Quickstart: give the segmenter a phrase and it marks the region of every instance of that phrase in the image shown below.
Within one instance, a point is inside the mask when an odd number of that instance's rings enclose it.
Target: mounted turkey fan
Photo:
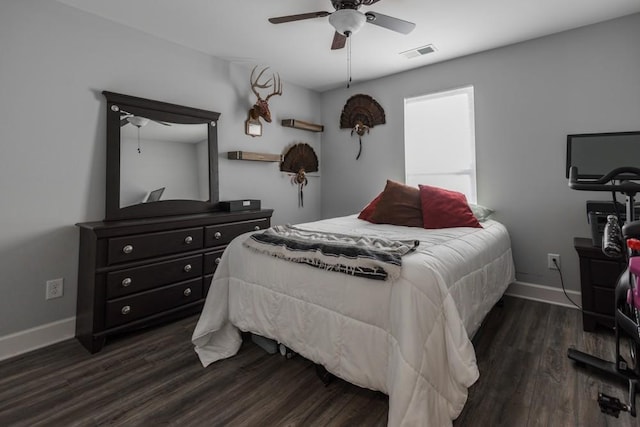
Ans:
[[[303,208],[303,188],[308,182],[306,177],[306,173],[313,172],[317,172],[319,166],[317,155],[311,146],[306,143],[298,143],[289,148],[283,158],[280,168],[281,171],[293,174],[291,180],[293,184],[298,185],[299,189],[299,206]]]
[[[369,129],[379,124],[385,124],[386,120],[384,111],[381,105],[369,95],[361,94],[357,94],[348,99],[343,108],[340,118],[340,129],[351,129],[351,136],[355,132],[359,137],[359,148],[356,160],[360,157],[362,149],[362,138],[365,133],[369,133]]]
[[[363,13],[358,11],[361,5],[370,6],[380,0],[330,0],[336,12],[322,11],[269,18],[269,22],[277,24],[329,16],[329,23],[336,29],[331,47],[332,50],[344,48],[347,39],[350,35],[354,34],[366,23],[368,23],[392,30],[404,34],[410,33],[415,27],[414,23],[379,13],[370,11]]]

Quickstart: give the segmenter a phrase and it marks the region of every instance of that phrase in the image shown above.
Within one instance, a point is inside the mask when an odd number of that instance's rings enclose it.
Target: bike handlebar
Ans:
[[[640,192],[640,183],[633,182],[628,180],[640,180],[640,168],[632,167],[624,167],[616,168],[599,179],[582,182],[578,179],[578,167],[572,166],[569,171],[569,187],[574,190],[595,191],[615,191],[623,193],[635,193]],[[617,185],[614,180],[623,180]]]

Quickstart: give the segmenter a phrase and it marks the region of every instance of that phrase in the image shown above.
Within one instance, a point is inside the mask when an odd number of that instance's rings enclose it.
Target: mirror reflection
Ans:
[[[154,201],[173,200],[189,200],[208,201],[210,192],[208,140],[208,127],[206,123],[192,124],[185,124],[165,122],[131,114],[121,109],[120,131],[120,208]]]

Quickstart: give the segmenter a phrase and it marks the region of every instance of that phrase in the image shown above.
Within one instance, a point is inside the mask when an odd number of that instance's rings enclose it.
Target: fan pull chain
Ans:
[[[303,190],[304,184],[300,183],[302,184],[299,184],[299,207],[303,207],[304,206],[303,203],[304,202],[303,197]]]
[[[350,33],[346,32],[345,34],[347,38],[347,88],[350,88],[350,84],[352,80],[351,69],[351,42]]]
[[[141,152],[140,143],[140,128],[138,125],[137,130],[138,144],[137,151],[140,155]]]

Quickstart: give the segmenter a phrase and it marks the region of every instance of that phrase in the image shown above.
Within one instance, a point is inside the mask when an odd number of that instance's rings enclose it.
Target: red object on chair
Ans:
[[[635,250],[639,250],[640,252],[640,240],[634,238],[630,238],[628,239],[627,240],[627,245],[630,249]]]

